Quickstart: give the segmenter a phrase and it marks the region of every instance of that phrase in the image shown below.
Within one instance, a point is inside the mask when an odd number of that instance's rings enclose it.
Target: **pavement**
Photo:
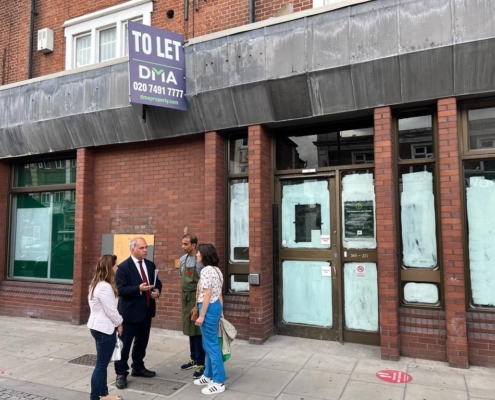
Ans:
[[[227,390],[222,394],[205,396],[200,393],[201,387],[193,385],[192,370],[180,371],[180,365],[189,359],[189,340],[180,332],[153,328],[145,361],[146,367],[157,372],[157,377],[150,379],[128,377],[129,389],[119,390],[114,387],[115,375],[112,362],[107,370],[111,393],[123,396],[124,400],[142,400],[212,398],[238,400],[315,400],[320,399],[337,400],[462,400],[495,399],[495,387],[494,370],[478,367],[462,370],[451,368],[445,363],[403,357],[399,362],[381,361],[379,347],[279,336],[275,336],[262,345],[250,345],[247,341],[236,340],[233,346],[231,359],[225,363],[228,378],[226,382]],[[94,341],[86,327],[56,321],[0,316],[0,399],[31,400],[53,399],[62,400],[88,400],[92,367],[70,363],[77,357],[95,353]],[[403,382],[411,378],[407,383],[396,383],[399,379]]]

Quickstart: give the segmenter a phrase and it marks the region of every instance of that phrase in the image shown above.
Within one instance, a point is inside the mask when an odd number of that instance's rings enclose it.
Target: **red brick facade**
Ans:
[[[396,212],[395,189],[396,183],[394,146],[391,109],[387,107],[375,109],[374,116],[375,183],[376,195],[377,239],[378,259],[378,282],[379,304],[382,359],[398,360],[400,355],[400,344],[399,325],[398,270],[396,253],[397,249],[397,236],[395,218]]]
[[[250,343],[262,343],[273,334],[274,325],[273,294],[274,287],[273,282],[272,225],[272,182],[271,137],[267,129],[261,126],[250,126],[248,136],[249,162],[249,213],[250,273],[260,274],[260,286],[250,286]]]
[[[465,279],[463,247],[463,239],[461,197],[461,187],[459,167],[459,155],[457,109],[456,98],[438,100],[438,126],[439,148],[440,186],[440,203],[443,256],[443,274],[444,282],[448,361],[451,366],[463,368],[467,368],[469,364],[468,357],[466,317]]]

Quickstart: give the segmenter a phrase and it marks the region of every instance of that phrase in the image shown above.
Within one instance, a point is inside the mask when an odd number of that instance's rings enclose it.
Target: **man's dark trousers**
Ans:
[[[129,368],[127,361],[128,360],[132,342],[134,338],[131,357],[133,359],[131,366],[135,371],[140,371],[144,369],[144,358],[146,354],[146,350],[150,335],[151,321],[152,320],[149,308],[148,307],[147,315],[140,323],[129,323],[123,322],[123,331],[121,337],[123,344],[123,348],[121,354],[121,361],[116,361],[114,362],[116,374],[127,376]]]

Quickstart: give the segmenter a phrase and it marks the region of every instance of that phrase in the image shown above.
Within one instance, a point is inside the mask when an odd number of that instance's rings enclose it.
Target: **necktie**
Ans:
[[[143,282],[147,285],[149,285],[145,272],[142,265],[142,260],[138,260],[138,261]],[[151,297],[150,292],[149,290],[145,292],[146,298],[146,302],[148,308],[150,305],[150,299]]]

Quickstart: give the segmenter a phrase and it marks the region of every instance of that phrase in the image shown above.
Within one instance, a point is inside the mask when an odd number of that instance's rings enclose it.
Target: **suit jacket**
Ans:
[[[138,271],[134,262],[131,257],[120,263],[115,278],[119,293],[119,297],[118,310],[124,321],[128,323],[138,323],[144,320],[147,311],[146,298],[145,292],[140,292],[139,287],[143,282],[141,275]],[[161,294],[162,286],[161,282],[157,277],[157,282],[153,282],[155,274],[156,266],[152,261],[144,259],[143,267],[146,266],[149,282],[151,284],[155,283],[155,287]],[[151,298],[150,308],[151,316],[154,317],[156,312],[156,304],[155,299]]]

